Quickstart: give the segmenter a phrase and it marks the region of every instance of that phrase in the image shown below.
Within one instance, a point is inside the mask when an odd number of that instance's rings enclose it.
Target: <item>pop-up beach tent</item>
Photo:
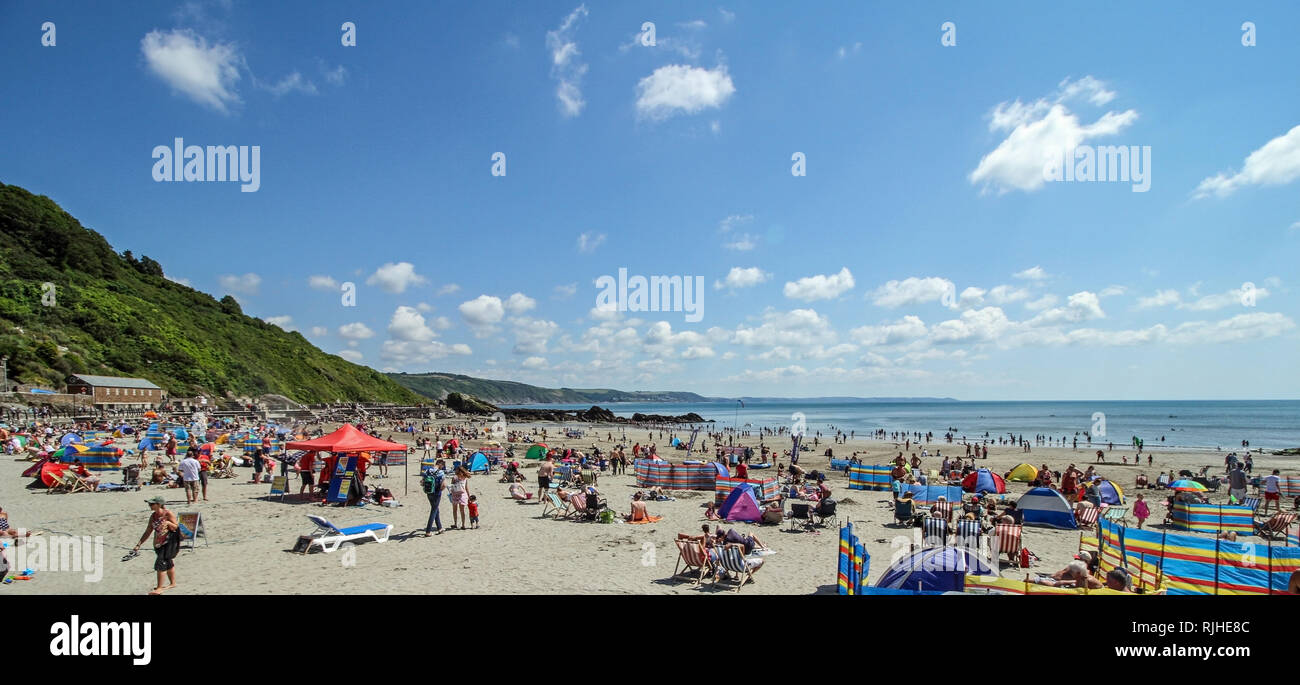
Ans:
[[[490,472],[489,463],[487,457],[481,452],[476,452],[468,459],[470,472],[475,473],[486,473]]]
[[[741,483],[732,489],[730,494],[724,502],[718,513],[724,520],[733,521],[758,522],[762,517],[762,508],[754,493],[754,487],[748,483]]]
[[[1096,491],[1101,503],[1109,505],[1122,505],[1124,502],[1123,491],[1116,485],[1108,480],[1100,480],[1095,483]]]
[[[967,475],[962,482],[962,487],[966,492],[1002,494],[1006,492],[1005,484],[1002,477],[986,468],[980,468],[979,470]]]
[[[529,447],[525,455],[525,459],[538,460],[544,459],[547,453],[547,446],[543,443],[539,443]]]
[[[1076,529],[1078,526],[1071,507],[1060,493],[1049,488],[1040,487],[1031,489],[1017,501],[1017,509],[1023,513],[1025,525],[1034,525],[1066,529]]]
[[[1015,482],[1030,482],[1037,478],[1038,474],[1038,469],[1030,464],[1022,463],[1012,469],[1006,479]]]
[[[995,572],[980,557],[977,551],[966,547],[940,547],[920,550],[908,555],[891,565],[876,583],[874,587],[939,592],[960,591],[964,589],[966,575],[990,575]]]

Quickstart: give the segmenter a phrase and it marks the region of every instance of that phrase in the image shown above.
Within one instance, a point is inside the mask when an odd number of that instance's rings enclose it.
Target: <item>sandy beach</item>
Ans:
[[[186,507],[182,490],[146,485],[139,491],[47,495],[19,475],[30,463],[6,456],[0,469],[0,504],[9,512],[11,525],[53,534],[103,537],[103,578],[89,583],[83,572],[47,572],[0,587],[0,594],[143,594],[153,587],[152,553],[121,562],[146,528],[148,497],[164,494],[172,511],[199,511],[203,516],[208,538],[176,557],[178,587],[167,594],[317,594],[329,591],[330,583],[346,582],[352,591],[386,594],[713,594],[711,582],[696,586],[671,579],[677,556],[674,540],[678,533],[698,533],[711,492],[675,491],[675,501],[649,503],[649,512],[664,519],[648,525],[582,523],[544,519],[540,503],[519,504],[511,500],[497,472],[471,478],[470,493],[479,495],[481,529],[449,531],[440,536],[422,537],[430,506],[418,483],[419,452],[413,448],[409,475],[404,482],[402,467],[391,467],[389,478],[379,480],[373,467],[367,484],[391,488],[402,507],[323,507],[291,497],[268,497],[269,484],[247,484],[252,468],[237,468],[240,478],[210,481],[208,502]],[[756,536],[775,551],[742,594],[807,594],[835,592],[838,531],[830,525],[815,532],[789,532],[789,525],[722,524]],[[889,492],[852,491],[843,472],[829,478],[842,520],[851,520],[872,557],[870,576],[874,582],[894,555],[907,549],[917,530],[893,526]],[[290,551],[299,537],[314,530],[306,515],[324,515],[340,527],[373,522],[392,523],[392,538],[384,544],[368,543],[331,554],[301,555]],[[1154,452],[1154,467],[1118,464],[1121,454],[1133,458],[1132,450],[1114,450],[1097,470],[1124,488],[1131,504],[1135,476],[1210,465],[1212,474],[1222,471],[1223,453]],[[1023,461],[1062,469],[1072,462],[1083,468],[1095,461],[1095,449],[1035,447],[1028,455],[1018,447],[990,445],[987,460],[976,463],[1002,474]],[[1032,571],[1053,572],[1066,565],[1078,547],[1080,532],[1026,527],[1023,543],[1044,561]],[[562,427],[554,424],[518,425],[513,430],[547,429],[551,446],[610,449],[607,432],[618,438],[620,427],[587,425],[584,439],[555,440]],[[857,451],[865,463],[884,463],[904,448],[896,443],[858,438],[832,447],[837,458]],[[636,479],[631,475],[601,475],[598,487],[616,511],[626,514]],[[1256,454],[1255,475],[1277,468],[1295,473],[1295,458]],[[827,470],[826,441],[799,460],[804,469]],[[1165,511],[1164,496],[1153,491],[1147,499],[1153,511],[1148,524],[1158,527]],[[953,455],[964,454],[962,446],[936,442],[923,447]],[[409,444],[422,435],[380,431],[384,437]],[[524,461],[529,491],[536,490],[535,462]],[[1008,483],[1008,500],[1028,490],[1025,483]],[[645,442],[646,429],[627,430],[627,439]],[[767,437],[766,444],[788,449],[788,439]],[[1024,572],[1004,565],[1002,575],[1022,579]],[[1226,502],[1226,487],[1210,495],[1213,502]],[[939,457],[924,458],[923,469],[938,468]],[[679,463],[685,452],[667,450],[664,456]],[[441,508],[444,527],[452,522],[448,505]],[[757,448],[758,436],[739,441]],[[120,480],[120,472],[109,472],[107,481]],[[297,492],[299,482],[291,476],[290,491]],[[776,473],[752,470],[751,477]]]

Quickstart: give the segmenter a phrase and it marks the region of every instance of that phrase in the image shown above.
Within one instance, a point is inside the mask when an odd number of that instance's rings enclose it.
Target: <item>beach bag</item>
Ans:
[[[426,472],[422,478],[422,489],[427,494],[438,494],[442,489],[442,478],[433,473]]]

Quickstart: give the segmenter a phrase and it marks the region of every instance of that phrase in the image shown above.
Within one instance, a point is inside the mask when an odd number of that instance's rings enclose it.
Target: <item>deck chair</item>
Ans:
[[[1288,528],[1295,522],[1297,515],[1296,511],[1286,513],[1277,513],[1265,522],[1255,522],[1254,526],[1256,535],[1271,541],[1276,540],[1286,541]]]
[[[790,512],[785,517],[792,523],[789,530],[804,529],[808,529],[813,526],[812,509],[811,504],[792,503]]]
[[[1075,512],[1075,518],[1080,527],[1092,527],[1097,525],[1098,518],[1101,510],[1097,507],[1078,507]]]
[[[703,580],[706,574],[711,573],[713,566],[703,540],[701,536],[692,536],[680,534],[675,542],[679,552],[678,560],[674,570],[673,578],[683,574],[692,579],[692,585],[699,585]]]
[[[312,535],[306,551],[310,552],[313,547],[319,547],[323,552],[330,553],[337,550],[342,544],[362,540],[373,540],[380,543],[387,542],[392,529],[392,524],[378,523],[365,524],[341,529],[322,516],[308,515],[309,520],[316,524],[317,528]]]
[[[1128,511],[1128,507],[1110,506],[1105,509],[1102,518],[1109,522],[1121,525],[1126,525],[1125,521]]]
[[[1261,497],[1248,496],[1243,500],[1243,505],[1250,508],[1252,512],[1252,515],[1256,515],[1259,506],[1261,502]]]
[[[933,504],[932,515],[936,515],[941,518],[946,522],[951,522],[952,516],[953,503],[950,501],[938,501]]]
[[[586,517],[588,510],[587,501],[587,495],[584,493],[575,493],[569,496],[569,510],[564,516],[565,519],[579,521]]]
[[[915,506],[914,502],[910,500],[899,500],[894,502],[894,518],[895,522],[910,527],[916,515]]]
[[[1167,488],[1171,481],[1170,480],[1168,474],[1161,473],[1156,480],[1155,485],[1156,488],[1161,489]]]
[[[721,573],[725,571],[736,584],[735,589],[737,593],[745,583],[753,580],[753,569],[745,555],[743,545],[732,543],[718,549],[718,557],[715,569],[718,573],[715,577],[715,586]]]
[[[596,471],[593,469],[584,469],[580,472],[582,485],[596,485],[598,476]]]
[[[950,532],[948,521],[940,517],[931,516],[926,518],[923,523],[923,547],[941,547],[946,546],[948,537]]]
[[[956,545],[962,547],[978,551],[980,546],[980,541],[983,535],[983,530],[979,521],[970,519],[962,519],[956,521]]]
[[[1013,567],[1019,568],[1020,564],[1019,557],[1022,546],[1023,525],[1019,524],[1010,524],[1002,523],[995,526],[993,536],[997,546],[994,554],[995,558],[1002,553],[1008,553]]]
[[[559,499],[558,495],[552,492],[548,492],[543,503],[543,508],[541,516],[545,517],[549,514],[553,514],[554,518],[558,518],[567,513],[568,506],[564,501]]]
[[[91,492],[91,488],[73,472],[69,470],[64,472],[58,481],[57,481],[47,490],[47,494],[58,492],[74,493],[79,492]]]

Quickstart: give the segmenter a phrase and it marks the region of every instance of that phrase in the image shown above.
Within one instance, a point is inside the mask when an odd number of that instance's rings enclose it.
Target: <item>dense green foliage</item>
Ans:
[[[116,252],[101,235],[84,227],[51,200],[15,186],[0,184],[0,354],[9,356],[10,380],[61,387],[71,372],[144,377],[177,396],[205,392],[219,396],[276,393],[307,403],[341,400],[412,403],[426,401],[376,371],[319,350],[299,334],[242,314],[239,304],[230,295],[219,300],[165,278],[160,263],[148,257]]]
[[[494,404],[547,404],[551,403],[602,404],[614,402],[699,402],[709,399],[696,394],[687,392],[624,391],[604,389],[549,389],[516,382],[480,379],[462,375],[439,373],[413,374],[387,374],[398,383],[428,398],[445,399],[451,392],[469,395]]]

